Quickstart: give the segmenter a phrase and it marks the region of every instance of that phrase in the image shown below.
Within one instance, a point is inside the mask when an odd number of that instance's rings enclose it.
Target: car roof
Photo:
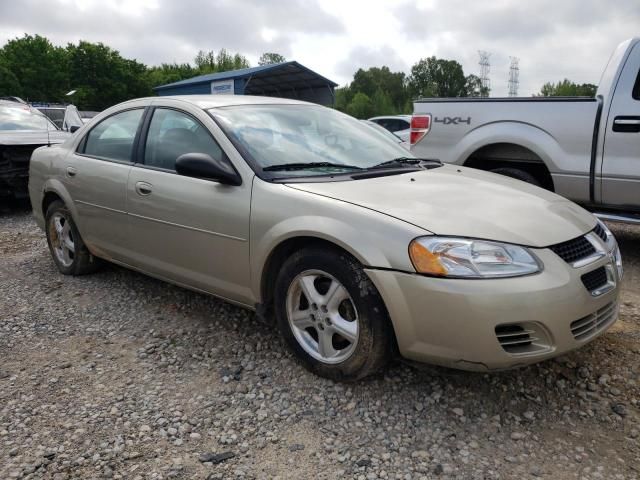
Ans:
[[[32,107],[25,103],[20,103],[15,101],[7,100],[0,100],[0,106],[28,112],[32,114],[38,115],[42,115],[42,113],[36,110]]]
[[[247,95],[179,95],[175,96],[165,96],[149,97],[148,99],[157,102],[164,100],[176,100],[192,104],[203,109],[242,105],[317,105],[317,104],[295,100],[276,97],[271,97]]]

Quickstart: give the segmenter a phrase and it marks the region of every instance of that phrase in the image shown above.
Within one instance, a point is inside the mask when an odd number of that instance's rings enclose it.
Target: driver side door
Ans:
[[[240,186],[224,185],[211,180],[189,177],[177,174],[175,168],[176,159],[184,153],[205,153],[216,159],[231,162],[211,132],[196,113],[166,106],[151,107],[145,120],[136,162],[131,168],[127,188],[127,208],[135,267],[153,275],[247,305],[252,305],[253,299],[250,289],[249,266],[249,236],[251,180],[244,178]]]

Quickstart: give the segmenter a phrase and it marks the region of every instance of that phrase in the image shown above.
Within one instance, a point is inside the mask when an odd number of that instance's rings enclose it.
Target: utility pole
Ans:
[[[490,70],[490,65],[489,58],[491,53],[484,51],[478,51],[479,57],[480,72],[481,88],[480,97],[488,97],[491,89],[489,76]]]
[[[508,97],[515,97],[518,95],[519,79],[519,57],[510,57],[511,62],[510,67],[509,73],[508,88]]]

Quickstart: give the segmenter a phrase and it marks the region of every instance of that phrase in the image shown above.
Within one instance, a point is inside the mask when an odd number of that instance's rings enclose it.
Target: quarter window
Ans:
[[[640,100],[640,72],[639,70],[632,93],[633,98],[636,100]]]
[[[158,108],[154,111],[147,136],[144,160],[145,165],[171,170],[175,170],[175,163],[177,158],[186,153],[205,153],[216,159],[222,159],[223,155],[222,151],[205,127],[187,114],[172,109]]]
[[[127,162],[131,162],[134,142],[137,130],[143,113],[143,109],[135,109],[122,112],[111,116],[102,121],[89,132],[86,138],[83,154],[113,160]]]

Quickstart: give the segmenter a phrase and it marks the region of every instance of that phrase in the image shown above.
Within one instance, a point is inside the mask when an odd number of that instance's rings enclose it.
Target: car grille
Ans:
[[[506,324],[495,326],[495,332],[496,336],[501,346],[507,353],[516,354],[539,353],[549,349],[548,340],[542,330],[534,324],[525,323],[527,324]]]
[[[608,280],[606,270],[604,266],[589,272],[581,276],[582,282],[586,288],[590,292],[602,287],[607,284]]]
[[[607,242],[607,235],[603,227],[598,223],[594,229],[593,232],[605,242]]]
[[[612,302],[592,314],[575,321],[571,323],[570,327],[573,335],[576,340],[585,340],[601,332],[613,323],[617,316],[618,310],[618,306],[616,302]]]
[[[596,253],[595,247],[583,236],[548,247],[565,261],[568,263],[572,263]]]

